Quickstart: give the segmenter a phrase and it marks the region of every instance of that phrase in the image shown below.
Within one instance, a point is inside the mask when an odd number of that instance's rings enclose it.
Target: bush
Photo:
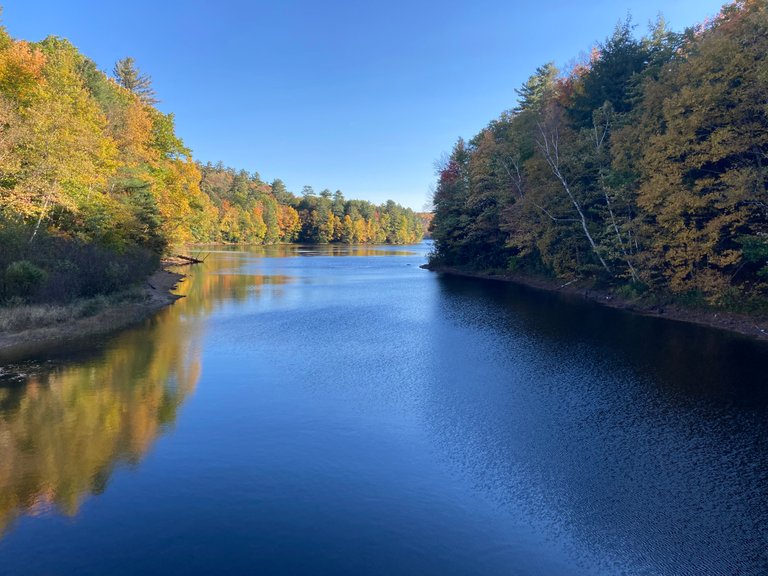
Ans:
[[[648,286],[640,282],[629,282],[629,283],[618,286],[615,291],[616,295],[627,300],[634,300],[643,296],[648,290]]]
[[[6,297],[12,298],[17,297],[28,301],[42,286],[46,282],[48,275],[44,270],[32,263],[26,260],[22,260],[10,263],[7,267],[5,273],[5,291]]]
[[[102,295],[98,295],[85,301],[81,308],[81,315],[85,317],[93,316],[102,311],[108,304],[107,299]]]
[[[89,242],[41,229],[33,242],[28,241],[32,233],[30,225],[5,219],[0,214],[0,306],[7,306],[13,301],[21,301],[31,304],[59,304],[100,295],[108,295],[141,284],[159,265],[159,254],[141,246],[130,245],[119,248],[96,242]]]

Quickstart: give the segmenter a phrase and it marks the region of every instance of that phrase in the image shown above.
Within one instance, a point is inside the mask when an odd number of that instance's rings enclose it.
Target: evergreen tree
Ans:
[[[132,57],[127,57],[117,61],[113,69],[113,75],[117,83],[137,95],[143,103],[150,105],[154,105],[158,103],[154,89],[152,87],[151,77],[145,74],[140,73]]]
[[[553,62],[549,62],[537,68],[535,73],[529,78],[521,88],[515,90],[519,98],[515,112],[520,112],[526,110],[535,110],[539,108],[541,104],[549,99],[553,94],[558,73],[558,71]]]

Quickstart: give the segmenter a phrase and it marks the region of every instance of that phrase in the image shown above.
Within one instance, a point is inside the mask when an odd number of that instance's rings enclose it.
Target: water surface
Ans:
[[[155,574],[178,573],[526,575],[671,574],[768,574],[768,390],[766,345],[706,328],[636,316],[573,299],[496,282],[440,276],[420,269],[427,246],[409,247],[298,247],[215,249],[179,288],[186,297],[139,327],[76,349],[49,350],[0,367],[0,574]]]

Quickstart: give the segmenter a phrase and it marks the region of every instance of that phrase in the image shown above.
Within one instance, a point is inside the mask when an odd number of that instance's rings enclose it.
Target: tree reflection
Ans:
[[[291,269],[284,261],[300,256],[387,255],[394,251],[368,247],[322,247],[280,246],[247,250],[218,249],[203,265],[182,270],[188,275],[176,291],[185,297],[141,325],[115,336],[100,351],[85,358],[65,356],[62,364],[52,368],[44,364],[34,365],[32,373],[11,385],[0,385],[0,535],[7,531],[16,518],[53,511],[75,516],[84,500],[105,490],[113,471],[118,465],[137,465],[160,435],[177,420],[177,411],[196,386],[201,372],[201,353],[205,318],[226,302],[241,302],[263,296],[284,297],[284,286],[296,280],[285,272]],[[270,274],[253,274],[250,269],[264,271],[262,266],[253,266],[263,258],[271,259]],[[48,359],[57,352],[49,348],[39,355]]]
[[[122,463],[134,466],[151,447],[155,439],[176,419],[178,409],[195,387],[200,375],[199,328],[175,306],[142,327],[125,332],[115,339],[99,357],[28,377],[24,384],[0,389],[0,533],[4,532],[16,517],[54,510],[74,516],[86,496],[103,492],[114,468]]]

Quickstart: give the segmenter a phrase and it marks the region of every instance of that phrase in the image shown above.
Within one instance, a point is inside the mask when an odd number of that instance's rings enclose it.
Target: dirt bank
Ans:
[[[43,350],[48,346],[57,345],[111,333],[142,321],[181,297],[171,292],[185,276],[166,270],[157,270],[140,289],[131,291],[130,296],[121,301],[119,295],[110,298],[110,303],[95,313],[73,318],[39,327],[34,327],[21,330],[0,332],[0,360],[22,356],[35,351]]]
[[[620,309],[643,315],[702,325],[737,333],[758,339],[768,341],[768,317],[755,317],[744,314],[720,311],[687,308],[678,304],[661,304],[623,298],[608,290],[596,290],[583,281],[566,282],[558,280],[531,277],[520,275],[501,275],[470,271],[452,267],[423,265],[422,268],[436,272],[453,275],[509,282],[543,290],[563,293],[587,299],[608,307]]]

